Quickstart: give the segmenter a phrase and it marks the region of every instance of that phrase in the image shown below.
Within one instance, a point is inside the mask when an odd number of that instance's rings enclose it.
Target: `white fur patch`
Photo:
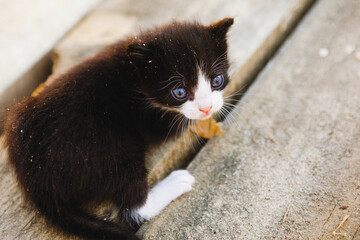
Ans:
[[[205,75],[200,69],[198,72],[198,83],[195,90],[194,96],[194,100],[188,100],[181,106],[180,111],[185,116],[190,119],[206,119],[210,117],[214,113],[220,110],[223,104],[223,100],[222,91],[212,91],[211,87],[210,80],[207,80]],[[205,109],[211,107],[211,109],[208,114],[201,111],[201,109]]]
[[[193,185],[195,181],[194,177],[186,170],[177,170],[172,172],[169,176],[162,180],[149,191],[146,202],[143,206],[135,210],[133,216],[137,222],[139,214],[141,218],[148,220],[159,214],[171,201],[177,198],[183,194],[191,190]]]

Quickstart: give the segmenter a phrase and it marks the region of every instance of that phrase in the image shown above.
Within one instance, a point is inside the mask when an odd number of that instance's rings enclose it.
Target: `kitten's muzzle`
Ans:
[[[212,108],[212,106],[207,106],[209,107],[199,108],[199,110],[207,115],[208,115],[210,111]]]

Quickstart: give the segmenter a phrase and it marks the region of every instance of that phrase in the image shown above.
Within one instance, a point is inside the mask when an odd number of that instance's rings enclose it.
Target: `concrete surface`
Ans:
[[[175,201],[160,215],[143,226],[139,234],[144,233],[143,239],[346,239],[351,240],[360,239],[360,70],[360,61],[356,56],[360,49],[360,2],[356,0],[339,1],[335,0],[322,0],[315,6],[257,79],[233,114],[234,119],[228,118],[225,129],[225,135],[210,140],[192,162],[188,168],[194,175],[196,179],[194,190]],[[339,227],[343,219],[348,219]]]
[[[100,0],[79,0],[75,1],[67,0],[34,0],[30,1],[26,0],[16,0],[12,1],[0,0],[0,72],[1,76],[0,85],[0,118],[5,107],[16,100],[21,98],[25,94],[30,94],[33,88],[41,81],[45,80],[51,68],[50,52],[54,46],[90,9],[96,5]]]
[[[257,79],[233,114],[225,123],[225,135],[210,140],[195,158],[188,168],[195,176],[197,182],[193,191],[176,200],[157,218],[143,225],[139,233],[145,239],[346,239],[353,240],[360,239],[360,107],[359,103],[360,91],[360,2],[356,0],[339,1],[333,0],[322,0],[315,6]],[[56,71],[61,71],[90,54],[94,53],[113,40],[134,33],[141,29],[173,19],[191,19],[195,17],[206,24],[226,16],[234,16],[236,24],[229,34],[230,56],[233,63],[232,74],[233,81],[228,94],[238,90],[243,84],[254,76],[312,1],[258,0],[230,1],[149,1],[109,0],[100,6],[62,41],[56,47],[59,59]],[[0,159],[0,184],[7,187],[0,192],[0,239],[69,239],[46,224],[28,205],[23,203],[4,155]],[[173,169],[183,165],[195,154],[190,154],[192,147],[189,143],[197,140],[188,131],[182,140],[175,143],[167,143],[167,147],[154,148],[154,154],[150,153],[149,168],[153,169],[150,181],[155,183]]]
[[[197,19],[205,23],[209,23],[227,16],[234,16],[236,23],[229,34],[230,52],[230,57],[233,63],[232,71],[233,81],[229,88],[228,94],[233,92],[254,76],[259,69],[277,46],[313,1],[309,0],[298,0],[294,1],[276,0],[271,2],[247,0],[235,2],[231,1],[216,1],[208,2],[204,0],[195,1],[166,1],[162,0],[152,1],[109,0],[104,2],[89,15],[55,47],[56,56],[55,73],[59,73],[84,58],[94,53],[113,40],[132,34],[136,34],[140,29],[163,23],[173,19]],[[14,180],[11,170],[6,162],[5,151],[0,159],[0,186],[7,186],[0,193],[1,206],[0,211],[1,218],[0,225],[0,239],[67,239],[71,238],[58,232],[50,226],[24,202]],[[149,178],[150,183],[154,183],[163,177],[174,168],[185,166],[192,155],[191,151],[193,148],[189,142],[197,141],[191,133],[187,132],[182,140],[175,142],[169,142],[160,148],[155,148],[149,155],[152,161],[148,161],[148,165],[153,171]]]

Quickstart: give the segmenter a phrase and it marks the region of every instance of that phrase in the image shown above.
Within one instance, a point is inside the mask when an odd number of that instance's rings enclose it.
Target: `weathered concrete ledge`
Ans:
[[[189,20],[197,19],[204,23],[209,23],[230,16],[235,17],[236,23],[229,33],[230,59],[233,63],[231,73],[233,81],[229,87],[228,94],[234,93],[250,79],[254,76],[281,41],[293,27],[297,21],[311,4],[314,0],[300,0],[288,1],[284,0],[264,1],[256,1],[250,0],[234,2],[230,0],[209,2],[204,0],[194,2],[189,0],[175,2],[161,1],[154,4],[150,1],[111,0],[103,2],[93,13],[88,16],[56,46],[55,51],[57,55],[57,60],[55,66],[55,74],[64,71],[70,66],[96,52],[107,44],[117,39],[136,33],[140,28],[145,28],[172,20],[172,19]],[[10,170],[6,162],[6,157],[2,157],[0,161],[1,175],[0,181],[2,186],[8,186],[1,193],[0,199],[4,205],[0,210],[0,214],[5,221],[0,222],[0,238],[68,239],[70,236],[65,236],[46,225],[45,221],[21,201],[21,196]],[[154,183],[162,178],[173,169],[185,166],[190,158],[192,147],[186,138],[192,142],[197,141],[188,131],[182,140],[175,142],[169,142],[149,154],[149,168],[153,170],[150,176],[150,182]]]
[[[25,95],[29,95],[36,85],[45,80],[51,69],[51,63],[50,52],[58,41],[100,0],[79,0],[75,1],[67,0],[54,0],[50,1],[42,0],[31,1],[23,0],[5,1],[1,2],[0,17],[0,72],[1,76],[0,87],[0,118],[2,118],[4,108],[21,98]]]
[[[234,119],[228,118],[224,136],[211,139],[188,167],[197,180],[193,191],[176,200],[159,216],[142,227],[143,239],[350,239],[360,239],[360,104],[360,62],[356,56],[360,50],[360,2],[356,0],[341,1],[333,0],[323,0],[316,5],[261,74],[233,113]]]

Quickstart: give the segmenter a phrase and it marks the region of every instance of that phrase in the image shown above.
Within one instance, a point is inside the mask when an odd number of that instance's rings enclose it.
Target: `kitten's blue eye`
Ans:
[[[217,89],[221,88],[224,82],[224,77],[223,75],[219,75],[217,76],[213,79],[211,84],[212,88],[216,90]]]
[[[188,95],[185,89],[183,88],[176,88],[178,89],[173,89],[171,92],[173,97],[178,100],[183,100],[187,98],[188,96]]]

